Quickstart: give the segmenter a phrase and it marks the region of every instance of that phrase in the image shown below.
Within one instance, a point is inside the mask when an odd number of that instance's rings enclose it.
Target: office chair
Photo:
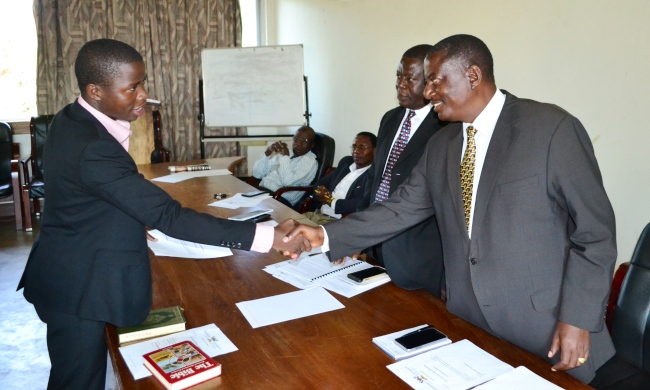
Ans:
[[[616,350],[616,355],[602,367],[598,370],[596,378],[589,384],[595,388],[603,390],[624,389],[647,389],[650,385],[650,224],[648,224],[641,234],[632,257],[617,303],[612,324],[612,337]]]
[[[16,230],[22,230],[23,225],[19,179],[19,168],[18,164],[19,156],[19,145],[13,143],[12,129],[8,123],[0,122],[0,200],[4,200],[11,197],[14,208],[14,216],[16,223]]]
[[[171,162],[171,155],[170,151],[163,146],[162,141],[162,121],[160,112],[157,110],[152,111],[153,120],[154,142],[154,149],[151,153],[151,163]]]
[[[33,200],[33,207],[34,213],[39,217],[41,213],[39,199],[45,198],[45,191],[43,175],[44,170],[43,163],[43,152],[47,134],[54,115],[39,115],[31,118],[30,123],[31,149],[30,156],[26,159],[21,161],[23,173],[22,201],[23,205],[23,218],[26,231],[32,231],[32,226],[30,200]]]
[[[309,186],[297,186],[283,187],[276,190],[273,196],[274,199],[279,200],[280,196],[286,192],[293,191],[299,191],[304,192],[303,197],[293,207],[296,211],[300,211],[301,205],[305,198],[311,193],[312,187],[319,179],[325,175],[328,170],[332,165],[335,152],[335,140],[328,135],[316,132],[315,143],[311,151],[316,155],[318,166],[316,174]]]

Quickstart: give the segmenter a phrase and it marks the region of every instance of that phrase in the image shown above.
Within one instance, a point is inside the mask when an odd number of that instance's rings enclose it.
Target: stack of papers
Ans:
[[[398,362],[386,367],[414,389],[444,389],[449,390],[453,389],[462,390],[477,386],[513,369],[513,367],[503,362],[467,340],[463,340]]]
[[[300,289],[306,289],[320,286],[345,297],[349,298],[383,284],[387,283],[391,280],[388,275],[374,279],[367,283],[357,284],[347,278],[347,274],[372,267],[373,266],[364,261],[347,258],[344,265],[335,265],[330,262],[326,255],[319,253],[304,252],[297,260],[289,260],[267,266],[264,269],[267,273]]]
[[[271,197],[271,195],[267,193],[252,197],[243,197],[240,192],[231,197],[208,204],[211,206],[224,208],[231,209],[236,209],[242,207],[254,207],[258,205],[261,201],[267,199]]]
[[[233,255],[232,251],[228,248],[217,246],[206,245],[178,239],[169,236],[157,230],[152,230],[148,233],[159,241],[155,242],[147,240],[148,245],[156,256],[163,256],[187,258],[202,259],[224,257]]]
[[[118,348],[134,378],[136,380],[152,375],[150,371],[144,366],[144,354],[160,349],[164,347],[188,340],[196,345],[209,356],[213,357],[239,350],[214,323],[204,326],[164,336],[139,343]]]
[[[425,324],[419,326],[378,337],[372,339],[373,343],[381,349],[393,359],[395,360],[399,360],[432,350],[449,344],[452,342],[449,338],[445,338],[424,347],[411,351],[407,351],[400,347],[395,341],[395,339],[421,328],[429,326]]]
[[[224,175],[231,175],[232,173],[227,169],[217,169],[213,170],[194,171],[174,173],[169,175],[158,177],[151,180],[153,181],[169,183],[176,183],[193,178],[198,177],[204,177]]]

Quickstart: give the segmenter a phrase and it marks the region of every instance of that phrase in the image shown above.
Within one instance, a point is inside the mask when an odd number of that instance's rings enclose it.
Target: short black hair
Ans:
[[[493,58],[490,51],[485,43],[475,36],[464,34],[458,34],[446,38],[437,43],[431,50],[427,56],[430,56],[437,53],[444,53],[447,59],[457,60],[468,68],[474,65],[478,66],[481,70],[486,80],[494,81],[494,69]]]
[[[302,126],[296,130],[296,134],[299,131],[303,131],[307,133],[311,136],[312,140],[312,143],[315,143],[316,135],[315,131],[311,127],[304,125],[306,126]]]
[[[408,58],[411,59],[416,59],[424,61],[429,51],[433,49],[433,46],[428,44],[421,44],[410,48],[403,54],[402,59]]]
[[[138,51],[126,43],[111,39],[99,39],[90,41],[83,45],[78,54],[75,63],[75,73],[80,90],[83,94],[87,85],[94,84],[104,87],[109,87],[114,79],[119,75],[119,67],[123,64],[128,64],[138,62],[144,62],[142,57]]]
[[[365,131],[357,134],[356,137],[363,136],[365,136],[369,138],[373,147],[376,147],[377,143],[377,136],[374,134],[369,132],[365,132]]]

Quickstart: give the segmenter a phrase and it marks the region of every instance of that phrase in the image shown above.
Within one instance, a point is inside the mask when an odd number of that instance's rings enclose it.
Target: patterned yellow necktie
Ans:
[[[470,225],[470,217],[472,200],[473,184],[475,163],[476,151],[476,145],[474,136],[477,131],[472,125],[467,128],[467,145],[461,164],[460,174],[463,204],[465,215],[465,220],[468,230]]]

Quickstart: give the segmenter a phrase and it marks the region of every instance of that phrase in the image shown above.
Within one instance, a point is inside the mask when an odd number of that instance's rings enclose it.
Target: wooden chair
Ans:
[[[39,115],[31,118],[30,123],[31,150],[30,155],[27,159],[21,161],[23,173],[22,201],[23,205],[23,219],[26,232],[32,230],[31,208],[30,200],[33,200],[33,208],[35,216],[40,216],[41,212],[39,199],[45,198],[45,191],[43,175],[43,152],[48,130],[55,115]]]
[[[170,162],[170,151],[163,147],[161,138],[162,124],[161,116],[159,110],[153,110],[150,105],[145,105],[145,114],[135,121],[131,123],[132,134],[129,141],[129,153],[134,160],[136,164],[142,164],[166,162]]]
[[[16,230],[23,230],[22,204],[20,194],[19,163],[19,145],[13,143],[13,138],[11,126],[4,122],[0,122],[0,200],[6,199],[13,202],[14,216],[16,224]]]

